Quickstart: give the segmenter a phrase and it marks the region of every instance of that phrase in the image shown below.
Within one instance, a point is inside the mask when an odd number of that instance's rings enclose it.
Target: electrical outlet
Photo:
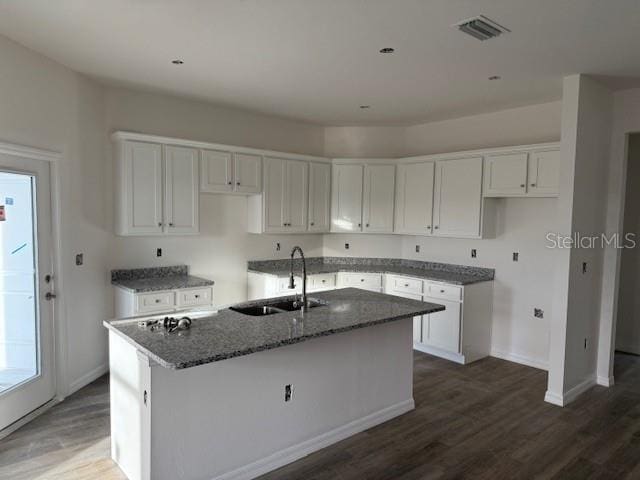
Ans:
[[[162,255],[162,250],[161,248],[157,248],[156,251],[156,255],[157,257],[161,257]]]
[[[416,245],[415,248],[416,253],[419,253],[420,251],[420,245]]]
[[[587,273],[587,262],[583,262],[582,265],[582,273],[585,274]]]
[[[281,249],[281,245],[278,241],[276,244],[276,251],[280,251]]]
[[[477,250],[475,249],[471,249],[471,258],[476,258],[477,256]]]
[[[284,398],[285,402],[289,402],[291,400],[292,396],[292,387],[289,383],[289,385],[285,385],[285,393]]]
[[[514,262],[517,262],[519,258],[519,253],[517,252],[513,252],[513,257],[512,257]]]
[[[346,250],[348,250],[350,248],[350,244],[349,243],[345,243],[344,245]]]
[[[539,318],[544,318],[544,312],[543,310],[538,308],[534,308],[534,317]]]
[[[83,260],[83,254],[81,253],[75,255],[75,262],[77,266],[79,266],[83,265],[84,261]]]

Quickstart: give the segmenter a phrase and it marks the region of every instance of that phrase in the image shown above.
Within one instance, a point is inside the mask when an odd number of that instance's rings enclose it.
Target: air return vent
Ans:
[[[461,31],[477,39],[482,41],[497,37],[504,33],[510,32],[510,30],[502,26],[490,19],[482,15],[465,20],[454,25],[456,27]]]

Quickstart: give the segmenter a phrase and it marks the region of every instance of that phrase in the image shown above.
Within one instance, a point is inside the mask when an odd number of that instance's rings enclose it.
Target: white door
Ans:
[[[552,150],[532,153],[529,161],[529,185],[528,190],[531,195],[546,196],[554,196],[558,195],[559,189],[559,180],[560,150]]]
[[[434,205],[434,234],[441,236],[464,237],[479,237],[482,203],[481,193],[482,175],[482,157],[470,157],[458,159],[437,161],[435,174]]]
[[[364,232],[369,233],[393,233],[393,223],[395,187],[395,166],[391,165],[366,165],[364,172],[363,217],[364,227]]]
[[[285,198],[287,199],[285,205],[285,215],[288,232],[303,232],[307,231],[308,200],[308,162],[289,160],[286,163],[286,181]]]
[[[422,343],[431,346],[452,352],[460,353],[460,332],[461,314],[460,303],[436,298],[431,298],[425,297],[423,301],[444,305],[446,309],[442,311],[423,316],[422,337]]]
[[[219,192],[230,192],[234,190],[232,154],[229,151],[201,150],[201,191],[214,193]]]
[[[52,399],[55,393],[55,375],[53,351],[53,298],[46,295],[53,292],[51,221],[50,175],[49,163],[0,154],[0,273],[2,280],[0,287],[0,430],[6,427]]]
[[[192,148],[172,146],[165,146],[165,229],[166,233],[179,235],[190,234],[197,234],[199,230],[199,208],[198,151]]]
[[[270,157],[265,157],[263,165],[264,171],[264,193],[264,229],[265,233],[279,233],[286,232],[288,228],[285,224],[285,208],[284,204],[285,200],[286,160]]]
[[[362,231],[362,211],[363,165],[334,165],[332,176],[332,208],[331,231],[338,232],[358,232]]]
[[[425,163],[405,164],[398,165],[397,174],[395,227],[394,232],[399,233],[418,235],[430,235],[432,231],[434,168],[434,162],[423,162]]]
[[[262,188],[262,157],[258,155],[239,153],[234,153],[234,160],[235,191],[240,193],[253,194],[257,194],[261,192]]]
[[[310,163],[309,168],[309,231],[314,232],[329,232],[331,221],[330,205],[331,193],[331,168],[330,164],[316,163]]]
[[[162,146],[158,144],[128,141],[125,144],[124,164],[126,183],[125,193],[128,199],[124,202],[127,210],[127,233],[131,235],[145,235],[162,233],[164,220],[163,215]]]
[[[484,196],[523,196],[526,194],[527,172],[527,163],[528,153],[503,154],[488,155],[485,159],[484,178]]]

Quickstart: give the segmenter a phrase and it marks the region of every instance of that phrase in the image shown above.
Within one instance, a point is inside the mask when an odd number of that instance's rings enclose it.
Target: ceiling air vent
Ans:
[[[482,41],[497,37],[504,33],[510,32],[510,30],[500,25],[494,21],[482,15],[465,20],[454,25],[456,27],[461,31],[477,39]]]

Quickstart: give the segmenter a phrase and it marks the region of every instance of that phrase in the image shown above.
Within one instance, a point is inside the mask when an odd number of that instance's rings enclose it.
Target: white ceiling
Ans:
[[[133,86],[183,95],[235,107],[328,125],[408,124],[490,111],[561,98],[561,77],[573,73],[600,74],[603,78],[640,77],[640,0],[177,0],[0,0],[0,33],[74,69],[110,84]],[[483,43],[452,28],[453,23],[482,13],[509,28],[513,32]],[[384,47],[395,47],[396,53],[384,55],[377,52]],[[186,62],[180,67],[169,62],[177,57]],[[487,81],[490,75],[503,76],[499,81]],[[360,110],[361,103],[371,105],[371,109]]]

